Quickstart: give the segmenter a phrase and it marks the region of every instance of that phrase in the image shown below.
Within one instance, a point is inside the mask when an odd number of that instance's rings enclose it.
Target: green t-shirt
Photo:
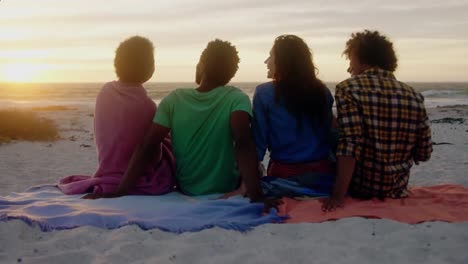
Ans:
[[[161,101],[153,122],[171,129],[173,149],[176,160],[177,171],[176,175],[178,183],[183,192],[193,195],[198,195],[229,192],[235,189],[239,182],[239,174],[235,160],[233,140],[230,125],[230,116],[233,111],[246,111],[251,117],[252,113],[250,100],[247,95],[237,88],[229,86],[220,86],[208,92],[199,92],[195,89],[178,89],[172,92]]]

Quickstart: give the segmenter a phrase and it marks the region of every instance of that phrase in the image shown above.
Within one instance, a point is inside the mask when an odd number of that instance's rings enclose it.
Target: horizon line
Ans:
[[[106,83],[111,81],[58,81],[40,82],[42,81],[36,82],[15,82],[1,81],[0,79],[0,85],[7,84],[11,85],[32,84],[91,84]],[[410,83],[468,83],[468,79],[464,81],[403,81],[401,82]],[[155,83],[195,83],[194,81],[149,81],[151,82],[146,82],[142,84]],[[237,81],[227,83],[260,83],[271,82],[262,80],[264,81],[257,80],[259,81]],[[323,81],[326,83],[338,83],[342,81],[340,81]],[[347,79],[342,80],[343,81]]]

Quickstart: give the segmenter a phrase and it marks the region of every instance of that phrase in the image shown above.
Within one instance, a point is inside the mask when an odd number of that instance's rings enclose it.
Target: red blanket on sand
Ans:
[[[132,85],[114,81],[104,85],[97,98],[96,103],[94,121],[95,142],[98,153],[99,166],[94,176],[88,176],[74,175],[66,177],[60,180],[58,186],[65,194],[79,194],[91,191],[95,193],[106,193],[115,192],[126,170],[131,157],[136,147],[140,142],[151,125],[156,109],[156,105],[148,95],[142,85]],[[139,178],[136,188],[130,191],[131,194],[163,194],[172,190],[175,182],[175,159],[172,153],[170,138],[166,138],[161,145],[161,160],[155,160]]]
[[[283,199],[284,203],[280,208],[280,214],[283,215],[287,214],[291,217],[285,222],[289,223],[312,222],[320,222],[350,217],[357,217],[389,219],[410,224],[414,224],[429,221],[462,222],[468,221],[468,188],[458,185],[451,185],[447,184],[428,187],[419,187],[411,188],[409,197],[400,199],[386,199],[383,201],[377,199],[369,200],[362,200],[346,198],[345,204],[345,208],[340,208],[333,212],[321,212],[321,202],[317,199],[311,200],[300,201],[287,198]]]

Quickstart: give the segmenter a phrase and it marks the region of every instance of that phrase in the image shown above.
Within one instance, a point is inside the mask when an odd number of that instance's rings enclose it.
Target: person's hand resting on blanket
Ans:
[[[244,197],[246,197],[246,190],[245,184],[242,183],[239,188],[233,191],[226,193],[218,199],[226,199],[234,196],[241,195]],[[264,176],[266,172],[265,168],[261,162],[258,162],[258,170],[260,177],[260,178]]]
[[[275,208],[274,209],[278,210],[278,206],[279,206],[284,203],[283,202],[281,199],[272,198],[262,197],[261,198],[255,199],[251,199],[251,202],[254,203],[263,203],[264,206],[263,211],[263,212],[268,213],[271,209]]]
[[[338,208],[343,208],[344,206],[344,198],[338,198],[331,196],[331,197],[323,199],[322,202],[322,211],[333,211],[337,209]]]
[[[333,211],[339,208],[344,208],[344,198],[348,189],[354,170],[355,165],[356,161],[354,157],[350,156],[337,156],[337,173],[335,185],[333,189],[331,197],[322,200],[322,211]]]
[[[268,213],[267,212],[274,207],[277,211],[279,205],[283,204],[283,201],[280,199],[275,199],[263,197],[257,198],[254,197],[254,199],[251,198],[251,202],[256,202],[265,204],[264,205],[264,212]],[[226,199],[234,196],[241,195],[244,197],[247,197],[247,189],[246,189],[244,184],[240,184],[242,185],[237,189],[231,192],[226,193],[218,199]]]

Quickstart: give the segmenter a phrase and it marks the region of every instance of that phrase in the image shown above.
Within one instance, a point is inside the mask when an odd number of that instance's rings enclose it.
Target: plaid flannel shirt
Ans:
[[[376,197],[380,198],[389,197],[397,198],[406,196],[407,187],[410,169],[415,161],[425,161],[429,160],[432,150],[431,132],[427,115],[424,104],[424,97],[409,86],[397,80],[391,72],[376,68],[372,68],[361,74],[348,79],[337,85],[335,96],[338,114],[337,118],[339,126],[339,138],[337,156],[353,156],[356,160],[356,165],[349,189],[349,193],[353,196],[365,198]]]

